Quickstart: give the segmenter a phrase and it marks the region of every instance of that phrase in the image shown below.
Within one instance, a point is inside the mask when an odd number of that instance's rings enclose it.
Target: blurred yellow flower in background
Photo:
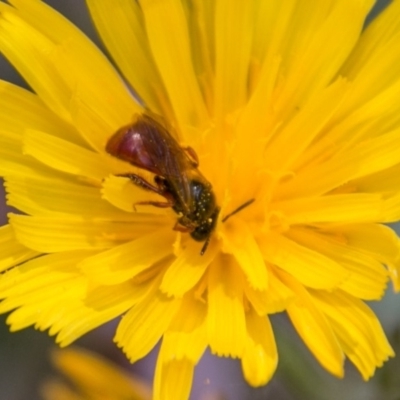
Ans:
[[[189,396],[194,368],[208,346],[215,355],[240,359],[246,381],[255,387],[269,382],[279,359],[268,314],[286,311],[298,333],[324,368],[341,378],[345,356],[353,362],[365,380],[393,354],[377,318],[364,301],[381,299],[390,278],[399,290],[399,238],[385,223],[400,220],[400,45],[400,2],[394,2],[363,31],[364,22],[374,2],[334,0],[322,2],[303,1],[105,0],[87,0],[95,25],[118,69],[120,75],[102,53],[72,24],[40,1],[10,0],[11,6],[0,3],[0,50],[28,82],[34,93],[0,81],[0,174],[5,180],[8,204],[22,212],[9,214],[9,224],[0,229],[0,298],[0,312],[13,311],[7,320],[13,331],[32,325],[53,335],[62,347],[110,320],[123,315],[114,338],[132,363],[143,357],[162,339],[155,375],[154,399],[185,399]],[[163,201],[162,197],[138,187],[117,174],[134,173],[151,180],[150,174],[105,153],[105,147],[112,134],[146,111],[159,115],[176,133],[180,145],[194,148],[199,158],[201,171],[213,187],[221,213],[206,253],[200,256],[201,245],[187,234],[173,230],[178,217],[172,209],[133,204],[143,201]],[[251,199],[255,201],[223,223],[222,218]]]
[[[53,378],[44,383],[42,388],[43,398],[46,400],[151,400],[151,392],[149,387],[139,379],[133,376],[108,360],[104,359],[93,353],[77,348],[74,349],[64,349],[53,353],[53,362],[59,371],[67,380]]]

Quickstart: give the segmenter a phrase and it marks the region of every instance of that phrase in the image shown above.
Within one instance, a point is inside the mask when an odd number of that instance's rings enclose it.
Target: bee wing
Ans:
[[[140,116],[135,124],[137,127],[136,131],[140,133],[140,138],[142,142],[142,148],[145,152],[150,164],[153,168],[147,168],[151,171],[165,178],[172,187],[181,201],[183,207],[187,209],[192,200],[188,175],[194,167],[185,152],[168,130],[148,115],[145,114]]]

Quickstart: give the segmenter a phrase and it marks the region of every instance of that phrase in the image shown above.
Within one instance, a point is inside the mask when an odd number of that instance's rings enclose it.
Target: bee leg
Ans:
[[[164,181],[160,178],[155,180],[157,185],[157,186],[153,185],[142,177],[138,175],[131,173],[127,173],[125,174],[118,174],[117,176],[129,178],[134,184],[142,188],[147,190],[152,191],[166,198],[167,201],[163,202],[155,201],[143,201],[134,203],[134,205],[151,205],[156,207],[163,208],[173,207],[175,204],[173,197],[169,193],[164,185]]]
[[[133,204],[136,205],[149,205],[161,208],[167,208],[172,207],[175,203],[171,201],[162,202],[152,201],[140,201],[142,202],[137,202]]]
[[[173,228],[173,230],[184,233],[192,232],[194,229],[194,228],[186,226],[181,225],[179,222],[180,221],[177,221]]]
[[[193,148],[189,146],[183,148],[186,152],[191,160],[193,165],[195,168],[199,166],[199,160],[197,154]]]
[[[200,255],[203,256],[207,249],[211,238],[211,235],[209,235],[206,239],[204,244],[201,250]]]
[[[119,174],[115,176],[124,177],[130,179],[135,185],[147,190],[152,191],[163,196],[165,196],[165,190],[164,188],[159,186],[155,186],[146,180],[142,177],[136,174],[130,173],[126,173],[122,174]]]

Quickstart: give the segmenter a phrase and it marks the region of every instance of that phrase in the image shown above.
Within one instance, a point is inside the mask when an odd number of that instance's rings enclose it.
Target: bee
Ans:
[[[165,201],[146,201],[135,204],[149,205],[160,207],[171,207],[179,217],[173,229],[177,231],[188,232],[195,241],[205,242],[199,254],[204,254],[208,246],[212,233],[216,226],[220,210],[210,182],[200,173],[198,157],[193,149],[189,147],[182,147],[161,122],[146,113],[137,116],[136,120],[132,123],[119,129],[108,141],[106,147],[107,153],[134,166],[148,171],[155,174],[153,183],[134,173],[126,173],[117,175],[130,179],[135,185],[158,194],[165,198]]]

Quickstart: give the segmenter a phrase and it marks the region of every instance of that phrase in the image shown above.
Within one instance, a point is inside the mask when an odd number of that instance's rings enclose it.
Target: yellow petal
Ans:
[[[199,243],[191,241],[187,243],[186,247],[171,264],[164,275],[160,286],[160,290],[169,296],[178,297],[182,297],[187,292],[195,286],[204,274],[208,267],[216,256],[219,249],[217,246],[212,243],[208,246],[206,253],[200,256]]]
[[[10,134],[12,132],[16,141],[21,142],[23,133],[28,126],[31,129],[49,133],[52,135],[79,145],[84,145],[84,142],[74,127],[59,118],[47,108],[39,96],[27,90],[7,82],[0,80],[0,114],[2,123],[1,127]]]
[[[214,88],[215,92],[214,105],[214,114],[217,124],[223,122],[226,115],[243,106],[248,98],[248,65],[252,48],[252,28],[254,21],[254,2],[249,1],[243,2],[233,2],[229,0],[222,0],[215,3],[215,79]]]
[[[282,92],[276,103],[276,107],[280,120],[287,118],[290,112],[314,93],[329,84],[336,75],[339,68],[346,59],[357,41],[362,30],[366,16],[374,2],[370,0],[350,3],[344,0],[337,1],[332,0],[324,2],[317,7],[308,7],[298,1],[296,6],[281,45],[277,50],[283,53],[283,59],[282,68],[286,76]],[[339,24],[342,29],[337,35],[331,35]]]
[[[163,342],[163,357],[166,362],[177,360],[188,360],[194,364],[198,362],[203,354],[207,346],[206,311],[206,306],[189,295],[183,299],[180,309],[171,323],[170,330],[164,335]]]
[[[161,76],[167,90],[170,101],[176,114],[179,127],[193,126],[198,128],[208,126],[208,115],[194,71],[192,62],[188,28],[183,7],[180,1],[174,0],[144,0],[140,4],[143,11],[147,34],[151,50]],[[176,90],[176,88],[184,88],[184,90]],[[168,24],[164,23],[168,18]]]
[[[165,202],[165,198],[155,193],[143,189],[132,183],[129,179],[113,175],[111,175],[102,180],[102,198],[117,207],[130,213],[144,214],[145,213],[149,215],[153,214],[157,219],[160,224],[162,224],[161,219],[170,214],[177,215],[172,213],[170,209],[154,207],[147,205],[141,205],[136,203],[150,201],[158,201]],[[147,177],[141,170],[141,176],[146,179]],[[125,173],[127,172],[126,167],[125,170],[119,171],[117,172]],[[153,180],[152,179],[151,175],[148,180],[149,181]],[[171,220],[165,223],[171,224]]]
[[[40,252],[47,253],[80,249],[103,249],[112,247],[116,245],[132,239],[136,236],[134,226],[123,222],[85,221],[82,219],[46,216],[27,216],[12,214],[9,217],[10,224],[14,229],[17,240],[29,248]]]
[[[384,205],[384,212],[383,210],[384,217],[382,218],[382,222],[390,223],[393,222],[398,222],[400,218],[400,192],[399,192],[390,196],[385,200]]]
[[[285,44],[286,35],[289,33],[290,26],[297,0],[288,0],[284,2],[256,2],[255,7],[255,15],[253,41],[253,56],[258,60],[264,60],[264,65],[270,65],[277,54],[282,52],[282,49]]]
[[[15,67],[21,74],[28,83],[48,106],[53,111],[61,118],[69,122],[70,118],[66,106],[69,91],[67,85],[54,66],[44,54],[50,54],[54,46],[51,41],[24,21],[19,18],[11,8],[2,3],[0,9],[2,11],[0,21],[0,49],[5,56]],[[34,59],[35,65],[35,69],[31,67]]]
[[[101,303],[95,301],[94,297],[89,297],[90,301],[86,303],[87,289],[87,282],[85,278],[76,267],[77,261],[86,256],[88,252],[79,252],[61,253],[39,257],[26,263],[22,266],[14,269],[5,274],[1,282],[1,293],[8,297],[0,305],[0,312],[5,312],[19,307],[9,315],[7,322],[13,331],[32,325],[41,330],[50,329],[48,334],[53,335],[57,334],[57,341],[62,345],[66,345],[87,332],[119,315],[131,307],[135,298],[133,294],[134,287],[128,285],[115,287],[113,293],[100,292]]]
[[[82,261],[79,266],[93,281],[103,285],[114,285],[131,279],[142,272],[148,269],[171,253],[171,249],[173,238],[170,230],[159,230],[148,235],[142,235],[136,240],[112,247],[110,250],[99,253]],[[158,251],[153,251],[156,245]]]
[[[261,249],[249,227],[244,222],[238,219],[233,222],[230,222],[227,232],[221,232],[222,239],[224,240],[224,251],[233,255],[248,280],[250,286],[257,290],[265,290],[268,286],[268,273]],[[240,236],[236,234],[240,231]]]
[[[162,346],[157,361],[154,382],[154,391],[153,400],[186,400],[189,398],[194,372],[194,365],[191,361],[184,359],[180,360],[164,361],[163,346]]]
[[[264,236],[260,245],[263,250],[264,255],[268,262],[289,273],[303,284],[309,287],[324,289],[330,289],[334,288],[346,278],[348,273],[340,264],[318,252],[304,246],[282,235],[271,233]]]
[[[34,215],[44,215],[48,213],[61,215],[66,214],[79,215],[85,218],[90,218],[114,220],[130,220],[132,216],[115,208],[105,201],[101,199],[100,188],[74,183],[58,179],[51,179],[44,177],[41,179],[32,177],[28,178],[19,176],[13,176],[5,179],[5,186],[8,193],[8,204],[27,214]],[[53,202],[56,197],[58,202]]]
[[[212,112],[214,89],[213,80],[214,76],[215,50],[214,34],[215,24],[215,1],[191,0],[183,2],[186,8],[190,39],[192,51],[193,64],[200,88],[207,108],[211,115]]]
[[[78,348],[73,348],[52,352],[52,360],[58,369],[81,390],[83,395],[89,393],[95,396],[107,396],[107,398],[139,400],[150,399],[150,391],[147,385],[118,366],[109,360],[104,359],[97,354]],[[54,399],[60,397],[50,397]]]
[[[269,285],[267,289],[263,291],[256,290],[248,285],[245,285],[245,293],[247,298],[258,315],[262,316],[279,312],[284,311],[293,300],[295,296],[292,290],[283,283],[276,275],[275,268],[271,267],[269,269]]]
[[[154,347],[165,332],[174,316],[181,304],[180,300],[168,298],[159,292],[155,292],[159,283],[156,279],[153,284],[154,288],[147,296],[147,298],[142,301],[132,309],[128,311],[119,324],[117,330],[114,340],[123,350],[131,362],[133,362],[145,356]]]
[[[143,20],[143,16],[138,3],[127,0],[113,0],[103,1],[89,0],[87,3],[90,13],[98,30],[100,35],[116,63],[125,77],[139,96],[150,109],[158,114],[166,111],[167,103],[166,95],[162,80],[155,65],[150,51]]]
[[[45,320],[54,314],[54,310],[49,310],[48,316],[43,316],[43,323],[47,323],[40,329],[44,329],[51,325],[49,332],[50,336],[57,333],[57,342],[62,346],[66,346],[86,333],[113,320],[129,310],[147,294],[149,288],[145,284],[137,285],[128,282],[110,287],[97,287],[89,290],[86,288],[83,300],[77,302],[74,298],[63,300],[70,303],[63,311],[61,316],[56,314],[56,319],[47,321]],[[60,304],[55,303],[55,307],[62,309],[62,300]],[[39,320],[37,324],[40,328]]]
[[[6,132],[0,129],[0,133],[2,140],[2,145],[0,148],[0,158],[1,156],[0,172],[2,176],[20,175],[26,177],[36,177],[39,175],[48,174],[48,168],[36,160],[31,158],[27,159],[27,157],[22,154],[22,140],[21,135],[14,135],[8,131]]]
[[[261,386],[266,384],[271,378],[277,366],[278,360],[278,356],[277,349],[271,325],[268,318],[258,316],[255,312],[251,311],[246,316],[247,327],[248,333],[248,337],[241,362],[244,376],[247,382],[253,386]]]
[[[400,258],[396,260],[396,262],[388,264],[388,267],[390,275],[394,288],[395,291],[398,292],[400,291]]]
[[[373,375],[375,368],[381,366],[389,357],[393,357],[394,353],[385,336],[381,326],[377,318],[367,305],[361,301],[353,297],[339,291],[332,294],[328,294],[320,291],[311,293],[321,311],[327,316],[344,352],[359,370],[363,378],[367,380]]]
[[[347,61],[347,67],[353,69],[362,66],[373,57],[380,48],[386,44],[391,42],[396,37],[400,31],[400,26],[398,18],[398,13],[400,10],[400,5],[396,2],[392,2],[373,19],[368,25],[364,31],[353,52]]]
[[[246,340],[246,326],[243,302],[243,286],[242,282],[243,276],[240,270],[233,260],[226,256],[224,257],[220,256],[219,262],[214,262],[210,267],[208,275],[208,303],[207,326],[208,338],[211,350],[215,354],[222,356],[238,357],[242,354]]]
[[[249,180],[248,177],[253,175],[255,170],[263,168],[264,162],[265,146],[274,134],[272,115],[273,115],[273,98],[272,93],[278,77],[279,67],[281,59],[276,57],[272,63],[265,67],[262,72],[257,85],[248,102],[240,115],[235,128],[236,138],[233,159],[237,164],[234,175],[237,186],[245,186],[246,188],[250,185],[256,188],[257,184],[256,180]],[[265,132],[265,136],[260,137],[259,132]],[[270,4],[270,2],[261,2],[261,4]]]
[[[271,170],[280,172],[290,170],[299,157],[303,155],[311,144],[329,124],[330,120],[342,103],[343,99],[346,95],[348,90],[348,83],[343,79],[339,79],[331,85],[317,93],[319,94],[308,100],[306,104],[280,129],[275,132],[272,141],[269,143],[265,153],[265,163]],[[286,155],[282,160],[282,154]],[[297,134],[302,131],[301,135]]]
[[[374,192],[396,192],[398,189],[398,182],[397,178],[400,171],[400,164],[397,165],[382,171],[357,179],[351,183],[353,187],[357,187],[360,191],[373,193]]]
[[[32,156],[41,162],[57,170],[68,173],[93,179],[99,181],[109,174],[111,169],[98,154],[69,142],[50,135],[43,132],[28,130],[24,137],[24,153]]]
[[[316,148],[304,153],[306,155],[301,162],[310,164],[301,170],[300,173],[293,178],[284,182],[277,195],[278,198],[291,198],[295,192],[297,197],[324,194],[346,183],[350,180],[359,178],[393,166],[398,163],[398,156],[400,149],[398,138],[399,134],[399,130],[395,129],[376,138],[362,140],[360,137],[358,143],[354,146],[346,144],[349,147],[344,151],[344,144],[341,145],[342,150],[334,157],[326,161],[317,163],[312,159],[319,154],[328,153],[332,152],[332,145],[333,135],[329,135],[329,140],[320,144],[316,145]],[[349,132],[345,129],[341,129],[345,132]],[[371,118],[367,112],[368,118]],[[363,130],[369,133],[369,130]],[[345,137],[349,137],[349,133]]]
[[[0,227],[0,273],[11,267],[17,265],[37,256],[38,254],[37,252],[27,248],[15,240],[14,232],[9,224],[4,226]]]
[[[399,257],[400,249],[400,244],[399,239],[394,230],[384,225],[378,224],[363,224],[359,225],[355,224],[353,225],[345,225],[326,227],[323,231],[333,234],[340,240],[344,240],[347,246],[375,258],[377,260],[384,264],[395,260]]]
[[[7,46],[7,57],[11,57],[14,66],[19,69],[31,86],[44,100],[51,109],[68,120],[73,120],[80,131],[91,144],[98,149],[104,149],[104,142],[112,132],[129,121],[133,113],[142,110],[130,95],[121,79],[103,54],[76,27],[60,14],[56,13],[44,3],[17,0],[13,3],[19,8],[17,12],[7,12],[5,17],[9,22],[7,26],[7,35],[12,46]],[[93,132],[87,124],[80,124],[81,120],[78,104],[83,105],[96,112],[96,123],[103,121],[102,129]],[[36,59],[35,73],[31,72],[32,59]],[[28,52],[34,58],[29,59]]]
[[[375,317],[360,299],[380,299],[390,276],[397,290],[400,286],[400,240],[388,229],[377,225],[400,219],[399,161],[400,81],[398,70],[400,27],[397,2],[363,32],[364,22],[374,0],[327,0],[315,6],[294,0],[233,3],[228,0],[142,0],[88,1],[110,52],[133,88],[129,88],[104,55],[70,23],[40,0],[9,0],[14,7],[0,1],[0,50],[25,78],[35,95],[0,83],[0,165],[9,193],[8,201],[26,215],[10,215],[10,228],[0,229],[0,241],[6,246],[0,279],[1,312],[11,311],[8,321],[15,330],[31,325],[57,336],[56,340],[64,346],[88,331],[124,314],[115,339],[132,361],[142,358],[162,339],[155,381],[155,398],[189,398],[194,367],[207,345],[218,355],[240,358],[246,379],[255,386],[267,383],[277,363],[276,347],[267,314],[287,311],[300,335],[326,369],[341,377],[346,354],[367,378],[392,352]],[[201,243],[194,242],[188,233],[174,231],[174,223],[185,213],[180,204],[165,209],[135,204],[163,197],[143,190],[117,174],[135,171],[135,166],[104,153],[109,136],[143,112],[158,113],[181,146],[192,145],[198,153],[202,172],[213,188],[222,217],[250,199],[255,202],[225,223],[217,223],[207,253],[200,257]],[[166,168],[155,182],[175,198],[175,173]],[[187,159],[177,171],[190,181],[203,179]],[[143,178],[154,183],[154,174],[142,170]],[[135,100],[135,94],[142,96],[143,106]],[[188,207],[201,204],[193,198]]]
[[[53,399],[62,400],[82,400],[82,397],[78,394],[76,394],[76,391],[70,388],[65,386],[62,382],[51,381],[43,383],[41,389],[41,394],[44,400],[55,400]]]
[[[284,282],[293,290],[297,297],[287,308],[288,314],[296,330],[306,344],[324,368],[334,375],[342,378],[344,374],[343,364],[344,360],[344,355],[334,330],[319,308],[314,304],[312,296],[302,286],[286,273],[280,272],[279,275]]]
[[[383,208],[383,200],[381,195],[377,194],[370,194],[358,193],[356,194],[341,194],[318,197],[302,198],[278,202],[273,204],[273,208],[276,212],[283,213],[291,224],[307,224],[321,222],[330,222],[353,223],[380,221]]]
[[[396,69],[392,66],[399,64],[400,54],[399,49],[397,45],[399,34],[398,14],[400,9],[397,2],[391,2],[387,8],[383,11],[370,23],[361,36],[359,42],[343,67],[341,73],[349,77],[355,82],[357,90],[354,91],[353,102],[356,106],[367,99],[372,98],[390,86],[399,79]]]
[[[83,294],[87,296],[83,300],[77,301],[73,298],[62,299],[59,303],[54,303],[54,308],[58,308],[62,312],[57,315],[52,308],[41,319],[44,321],[39,320],[36,326],[43,330],[50,327],[49,334],[53,335],[57,334],[56,342],[65,347],[86,333],[113,320],[121,315],[131,308],[135,303],[139,301],[143,295],[142,288],[131,284],[122,284],[111,287],[101,287],[92,291],[84,291]],[[64,302],[69,303],[69,307],[61,308]],[[54,315],[56,317],[54,320],[49,317]]]
[[[311,229],[294,229],[288,234],[291,238],[313,250],[327,257],[343,267],[348,273],[345,279],[337,286],[356,297],[369,300],[376,299],[380,299],[385,291],[388,278],[388,272],[382,264],[373,257],[350,247],[346,244],[344,236],[338,238],[323,231],[319,232]]]

